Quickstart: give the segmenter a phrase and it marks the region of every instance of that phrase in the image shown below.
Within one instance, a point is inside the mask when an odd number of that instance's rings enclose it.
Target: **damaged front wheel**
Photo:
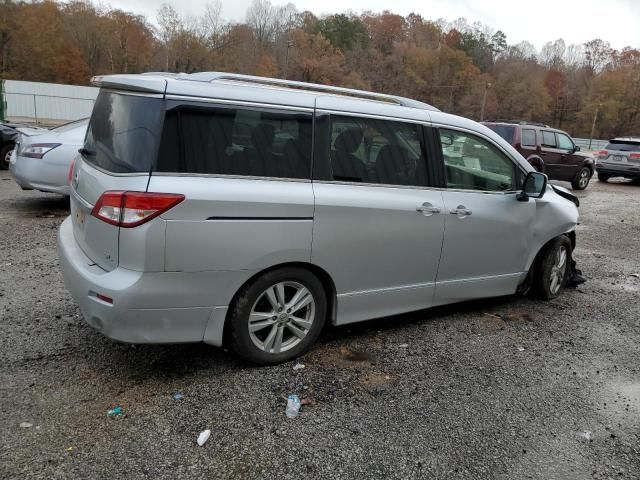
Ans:
[[[565,236],[560,236],[548,244],[541,253],[537,266],[534,278],[534,291],[539,298],[549,300],[557,297],[562,289],[566,284],[571,264],[571,241]]]

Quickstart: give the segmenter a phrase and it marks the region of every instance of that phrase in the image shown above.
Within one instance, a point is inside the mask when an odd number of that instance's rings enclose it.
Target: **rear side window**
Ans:
[[[149,97],[121,94],[101,90],[94,105],[85,140],[83,157],[90,163],[104,170],[115,173],[149,172],[153,163],[158,145],[158,130],[162,120],[163,104],[162,99]]]
[[[608,150],[612,150],[628,152],[633,152],[640,151],[640,142],[610,141],[605,148]]]
[[[156,172],[213,174],[310,179],[312,118],[310,114],[229,108],[199,108],[190,106],[174,108],[166,113]]]
[[[537,146],[536,138],[536,134],[535,130],[531,129],[522,129],[521,136],[521,146],[533,147]]]
[[[427,186],[426,164],[419,126],[410,123],[364,118],[341,116],[332,116],[330,132],[330,156],[333,179],[339,181],[408,186]]]
[[[512,144],[514,139],[515,127],[511,126],[503,125],[488,124],[486,126],[494,131],[509,143]]]
[[[550,131],[542,131],[542,145],[546,147],[549,147],[554,148],[557,146],[555,133]]]

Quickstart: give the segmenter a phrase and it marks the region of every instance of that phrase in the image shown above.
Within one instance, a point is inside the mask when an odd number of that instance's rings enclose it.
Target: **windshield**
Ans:
[[[105,91],[101,91],[97,97],[89,124],[82,154],[87,161],[104,170],[116,173],[149,172],[156,152],[158,133],[162,118],[162,100],[157,98],[123,94]]]
[[[494,131],[509,143],[513,143],[515,128],[512,126],[503,125],[489,124],[485,124],[486,126]]]

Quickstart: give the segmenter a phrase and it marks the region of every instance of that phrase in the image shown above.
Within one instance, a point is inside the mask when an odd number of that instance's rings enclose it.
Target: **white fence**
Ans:
[[[31,121],[37,123],[54,124],[78,119],[89,116],[99,89],[94,87],[89,87],[24,81],[4,80],[3,96],[6,103],[6,111],[5,116],[8,120],[21,121]]]
[[[609,142],[606,140],[597,139],[579,138],[574,138],[575,143],[579,146],[584,150],[600,150],[604,149]]]

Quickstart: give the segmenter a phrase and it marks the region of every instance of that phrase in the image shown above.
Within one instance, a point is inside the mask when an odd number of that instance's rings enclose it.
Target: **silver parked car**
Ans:
[[[81,153],[71,173],[71,215],[59,230],[59,253],[65,282],[89,324],[110,338],[126,342],[204,342],[218,346],[227,344],[246,359],[263,364],[281,362],[303,353],[315,342],[327,321],[339,325],[477,298],[509,295],[533,289],[544,298],[556,297],[570,274],[578,213],[567,192],[558,192],[497,134],[476,122],[440,112],[431,106],[405,98],[318,85],[221,73],[201,73],[186,75],[117,75],[94,78],[100,89]]]
[[[36,189],[41,191],[69,195],[69,174],[71,164],[78,153],[78,149],[82,147],[89,119],[82,119],[50,129],[18,128],[20,134],[9,163],[10,172],[20,187],[26,190]]]
[[[605,182],[614,177],[621,177],[631,179],[636,181],[640,180],[640,138],[634,137],[620,137],[611,139],[604,149],[597,152],[597,161],[596,168],[599,180]]]

